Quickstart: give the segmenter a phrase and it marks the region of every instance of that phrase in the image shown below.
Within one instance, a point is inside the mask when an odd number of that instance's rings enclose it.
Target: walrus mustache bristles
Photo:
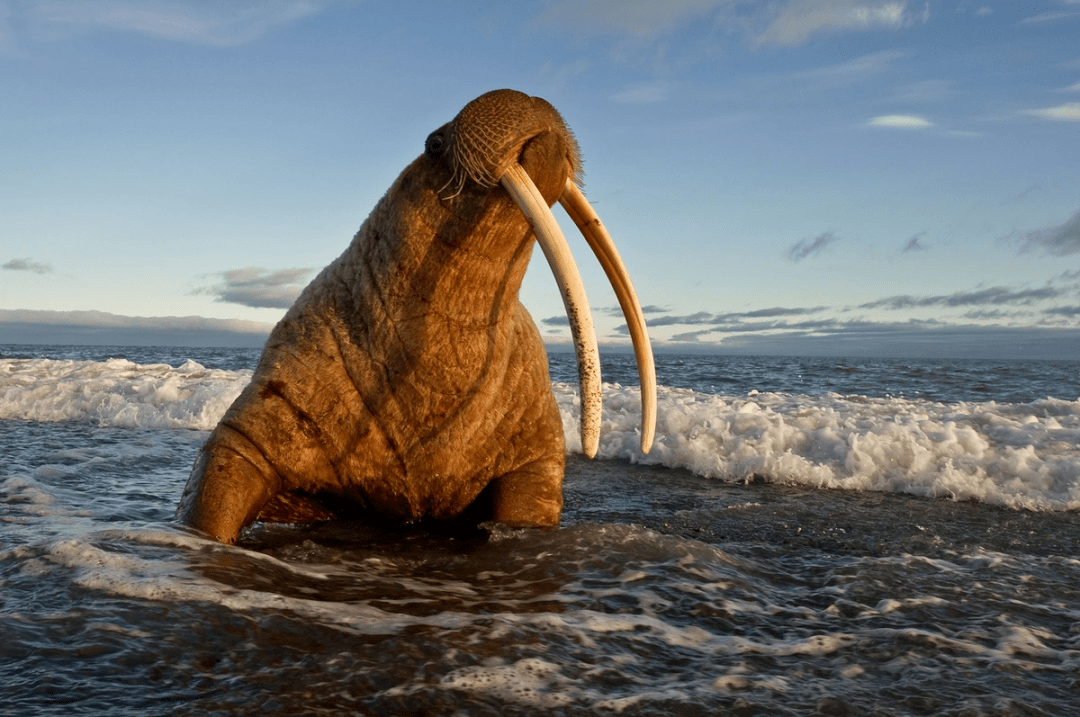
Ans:
[[[450,151],[453,169],[453,173],[450,179],[438,192],[441,198],[445,200],[453,199],[461,193],[467,180],[470,179],[487,190],[499,183],[491,169],[485,166],[481,158],[485,156],[500,156],[504,149],[494,141],[497,137],[486,132],[473,132],[464,137],[455,127],[453,132]],[[443,198],[442,193],[449,185],[454,187],[453,193]]]
[[[441,199],[448,200],[455,198],[463,191],[466,181],[470,179],[485,189],[493,187],[498,183],[492,177],[490,172],[475,157],[475,153],[466,151],[461,148],[461,144],[455,142],[452,146],[453,172],[450,178],[437,192]],[[451,186],[455,187],[453,193],[443,196],[443,192],[446,188]],[[480,149],[488,149],[483,144]]]

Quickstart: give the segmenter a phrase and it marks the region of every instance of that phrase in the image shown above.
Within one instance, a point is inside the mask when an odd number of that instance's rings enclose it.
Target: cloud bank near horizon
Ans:
[[[0,310],[0,344],[141,345],[182,346],[220,346],[255,347],[262,346],[273,327],[272,323],[235,319],[215,319],[196,316],[178,317],[141,317],[125,316],[99,311]]]
[[[1039,359],[1076,360],[1080,353],[1080,328],[1069,326],[1011,326],[952,323],[937,320],[875,321],[859,319],[843,321],[828,317],[791,322],[784,317],[809,316],[825,311],[825,307],[795,308],[778,307],[751,312],[661,317],[649,321],[652,328],[681,325],[704,325],[705,329],[675,334],[668,339],[653,337],[654,349],[659,353],[707,353],[749,355],[835,356],[865,357]],[[193,317],[130,317],[95,311],[0,310],[0,345],[31,344],[232,347],[260,348],[265,342],[273,323]],[[629,351],[629,340],[622,334],[599,339],[604,350]],[[545,337],[545,343],[551,351],[573,351],[567,335]],[[1073,319],[1080,315],[1080,306],[1046,310]]]

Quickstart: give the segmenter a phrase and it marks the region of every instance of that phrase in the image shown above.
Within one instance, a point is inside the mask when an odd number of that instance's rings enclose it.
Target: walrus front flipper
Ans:
[[[263,507],[279,492],[280,478],[263,457],[250,443],[223,425],[219,425],[197,457],[180,502],[177,513],[180,520],[224,543],[233,544],[238,538],[241,529],[256,519]]]
[[[564,453],[556,456],[540,459],[494,481],[493,489],[493,522],[513,527],[558,528],[562,504],[562,480],[564,469]]]

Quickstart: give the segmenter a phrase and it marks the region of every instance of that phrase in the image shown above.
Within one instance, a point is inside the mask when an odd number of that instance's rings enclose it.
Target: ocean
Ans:
[[[255,526],[236,547],[220,545],[173,521],[175,507],[199,446],[250,377],[259,350],[0,345],[0,714],[7,715],[944,715],[1071,715],[1080,705],[1080,361],[959,361],[658,355],[659,402],[657,442],[647,457],[638,450],[639,393],[632,356],[604,355],[604,416],[599,457],[583,459],[577,429],[574,356],[551,354],[552,385],[564,420],[568,454],[563,521],[558,531],[492,529],[474,536],[429,534],[417,529],[334,522],[315,526]]]

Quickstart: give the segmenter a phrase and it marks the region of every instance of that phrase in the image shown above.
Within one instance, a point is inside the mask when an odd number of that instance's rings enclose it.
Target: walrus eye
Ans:
[[[425,151],[427,155],[433,159],[438,159],[441,155],[444,143],[444,139],[442,134],[438,132],[433,132],[427,139],[425,143]]]

